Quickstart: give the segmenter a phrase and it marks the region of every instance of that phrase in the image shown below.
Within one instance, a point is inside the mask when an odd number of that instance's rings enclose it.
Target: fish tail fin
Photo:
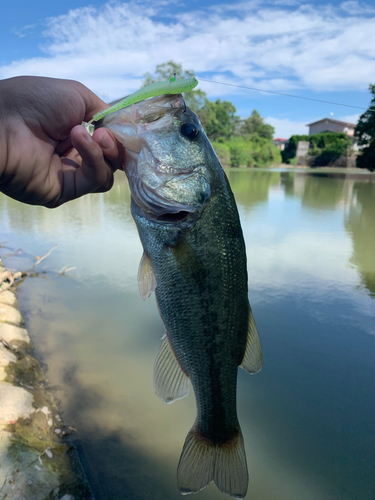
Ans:
[[[199,430],[196,422],[188,434],[185,441],[178,467],[178,485],[181,493],[184,495],[198,492],[214,481],[221,492],[228,494],[234,498],[241,499],[245,497],[248,485],[248,475],[245,450],[242,434],[239,426],[236,435],[226,442],[219,444],[214,443],[202,435]]]

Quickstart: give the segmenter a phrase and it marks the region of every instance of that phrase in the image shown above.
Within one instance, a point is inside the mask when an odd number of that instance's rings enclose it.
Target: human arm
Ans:
[[[52,208],[91,192],[103,192],[109,190],[113,183],[113,172],[121,166],[124,155],[124,148],[107,129],[102,128],[95,131],[92,138],[80,124],[108,106],[85,86],[76,81],[37,77],[17,77],[0,81],[0,191],[22,202],[46,206]]]

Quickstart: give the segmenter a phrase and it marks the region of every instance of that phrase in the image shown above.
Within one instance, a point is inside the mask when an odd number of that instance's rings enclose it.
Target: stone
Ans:
[[[6,304],[15,307],[17,307],[17,299],[15,293],[9,290],[5,290],[5,291],[0,292],[0,303]]]
[[[4,347],[2,343],[0,343],[0,366],[2,367],[7,366],[11,362],[15,363],[17,360],[17,358],[14,353]]]
[[[4,367],[0,365],[0,382],[4,380],[7,376],[7,374]]]
[[[6,342],[10,343],[13,341],[19,341],[23,342],[30,343],[30,338],[26,329],[10,324],[5,323],[1,324],[0,322],[0,338],[4,339]]]
[[[2,322],[6,322],[14,324],[19,325],[23,323],[23,319],[21,314],[19,310],[13,307],[6,304],[1,304],[0,302],[0,321]]]
[[[28,418],[35,410],[32,405],[33,401],[33,395],[24,389],[4,382],[0,382],[0,421],[6,422],[18,420],[20,418]]]

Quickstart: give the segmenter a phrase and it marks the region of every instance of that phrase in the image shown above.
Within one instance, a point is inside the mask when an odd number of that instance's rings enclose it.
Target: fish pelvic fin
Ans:
[[[203,436],[199,431],[196,421],[194,425],[187,435],[178,466],[178,484],[181,494],[185,495],[198,492],[214,481],[220,491],[227,494],[236,499],[241,499],[245,497],[248,485],[248,474],[246,458],[243,439],[239,426],[236,435],[226,442],[221,444],[216,444]]]
[[[154,390],[157,396],[163,401],[169,404],[188,395],[189,389],[189,379],[180,366],[172,347],[166,335],[164,335],[162,339],[163,341],[154,364]]]
[[[138,281],[139,289],[142,299],[144,300],[150,296],[153,291],[154,293],[156,286],[156,281],[152,266],[150,257],[144,252],[143,253],[140,263],[137,277]]]
[[[248,327],[247,340],[245,352],[243,360],[241,366],[244,370],[251,374],[255,374],[261,370],[263,363],[262,349],[260,339],[250,305],[249,306],[249,314]]]

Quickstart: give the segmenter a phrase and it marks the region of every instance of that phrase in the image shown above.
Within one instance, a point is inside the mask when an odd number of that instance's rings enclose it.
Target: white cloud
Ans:
[[[294,121],[287,119],[282,119],[271,117],[267,117],[264,121],[269,124],[275,128],[274,138],[280,138],[289,139],[292,135],[297,134],[301,135],[304,134],[308,134],[308,128],[306,125],[310,121],[302,122]]]
[[[308,123],[311,123],[322,117],[311,117],[302,122],[300,121],[294,121],[287,119],[283,119],[272,117],[268,117],[263,120],[267,123],[271,125],[275,128],[275,132],[274,137],[286,138],[287,139],[296,134],[300,135],[309,133]],[[340,115],[330,114],[328,117],[338,120],[355,124],[358,122],[360,114],[346,115],[344,116]]]
[[[372,6],[362,3],[362,4],[357,1],[346,1],[341,4],[341,8],[348,13],[352,15],[365,14],[375,14],[375,8]]]
[[[182,63],[184,68],[193,70],[209,79],[218,79],[243,85],[281,91],[307,88],[318,91],[349,90],[366,90],[374,75],[375,51],[375,16],[367,4],[361,4],[357,11],[355,2],[343,2],[342,7],[305,5],[293,6],[293,2],[276,2],[272,5],[260,1],[223,5],[199,11],[171,14],[166,4],[156,7],[146,3],[107,3],[100,7],[86,7],[73,10],[64,15],[48,19],[44,34],[43,57],[20,60],[0,67],[0,78],[26,74],[42,75],[78,79],[109,101],[137,89],[144,73],[151,70],[158,64],[172,59]],[[217,85],[215,95],[226,93],[228,89],[219,89]],[[210,84],[202,84],[203,89]]]
[[[342,121],[355,124],[359,121],[360,114],[359,113],[357,114],[341,116],[337,115],[337,116],[333,114],[332,117],[333,118]]]

